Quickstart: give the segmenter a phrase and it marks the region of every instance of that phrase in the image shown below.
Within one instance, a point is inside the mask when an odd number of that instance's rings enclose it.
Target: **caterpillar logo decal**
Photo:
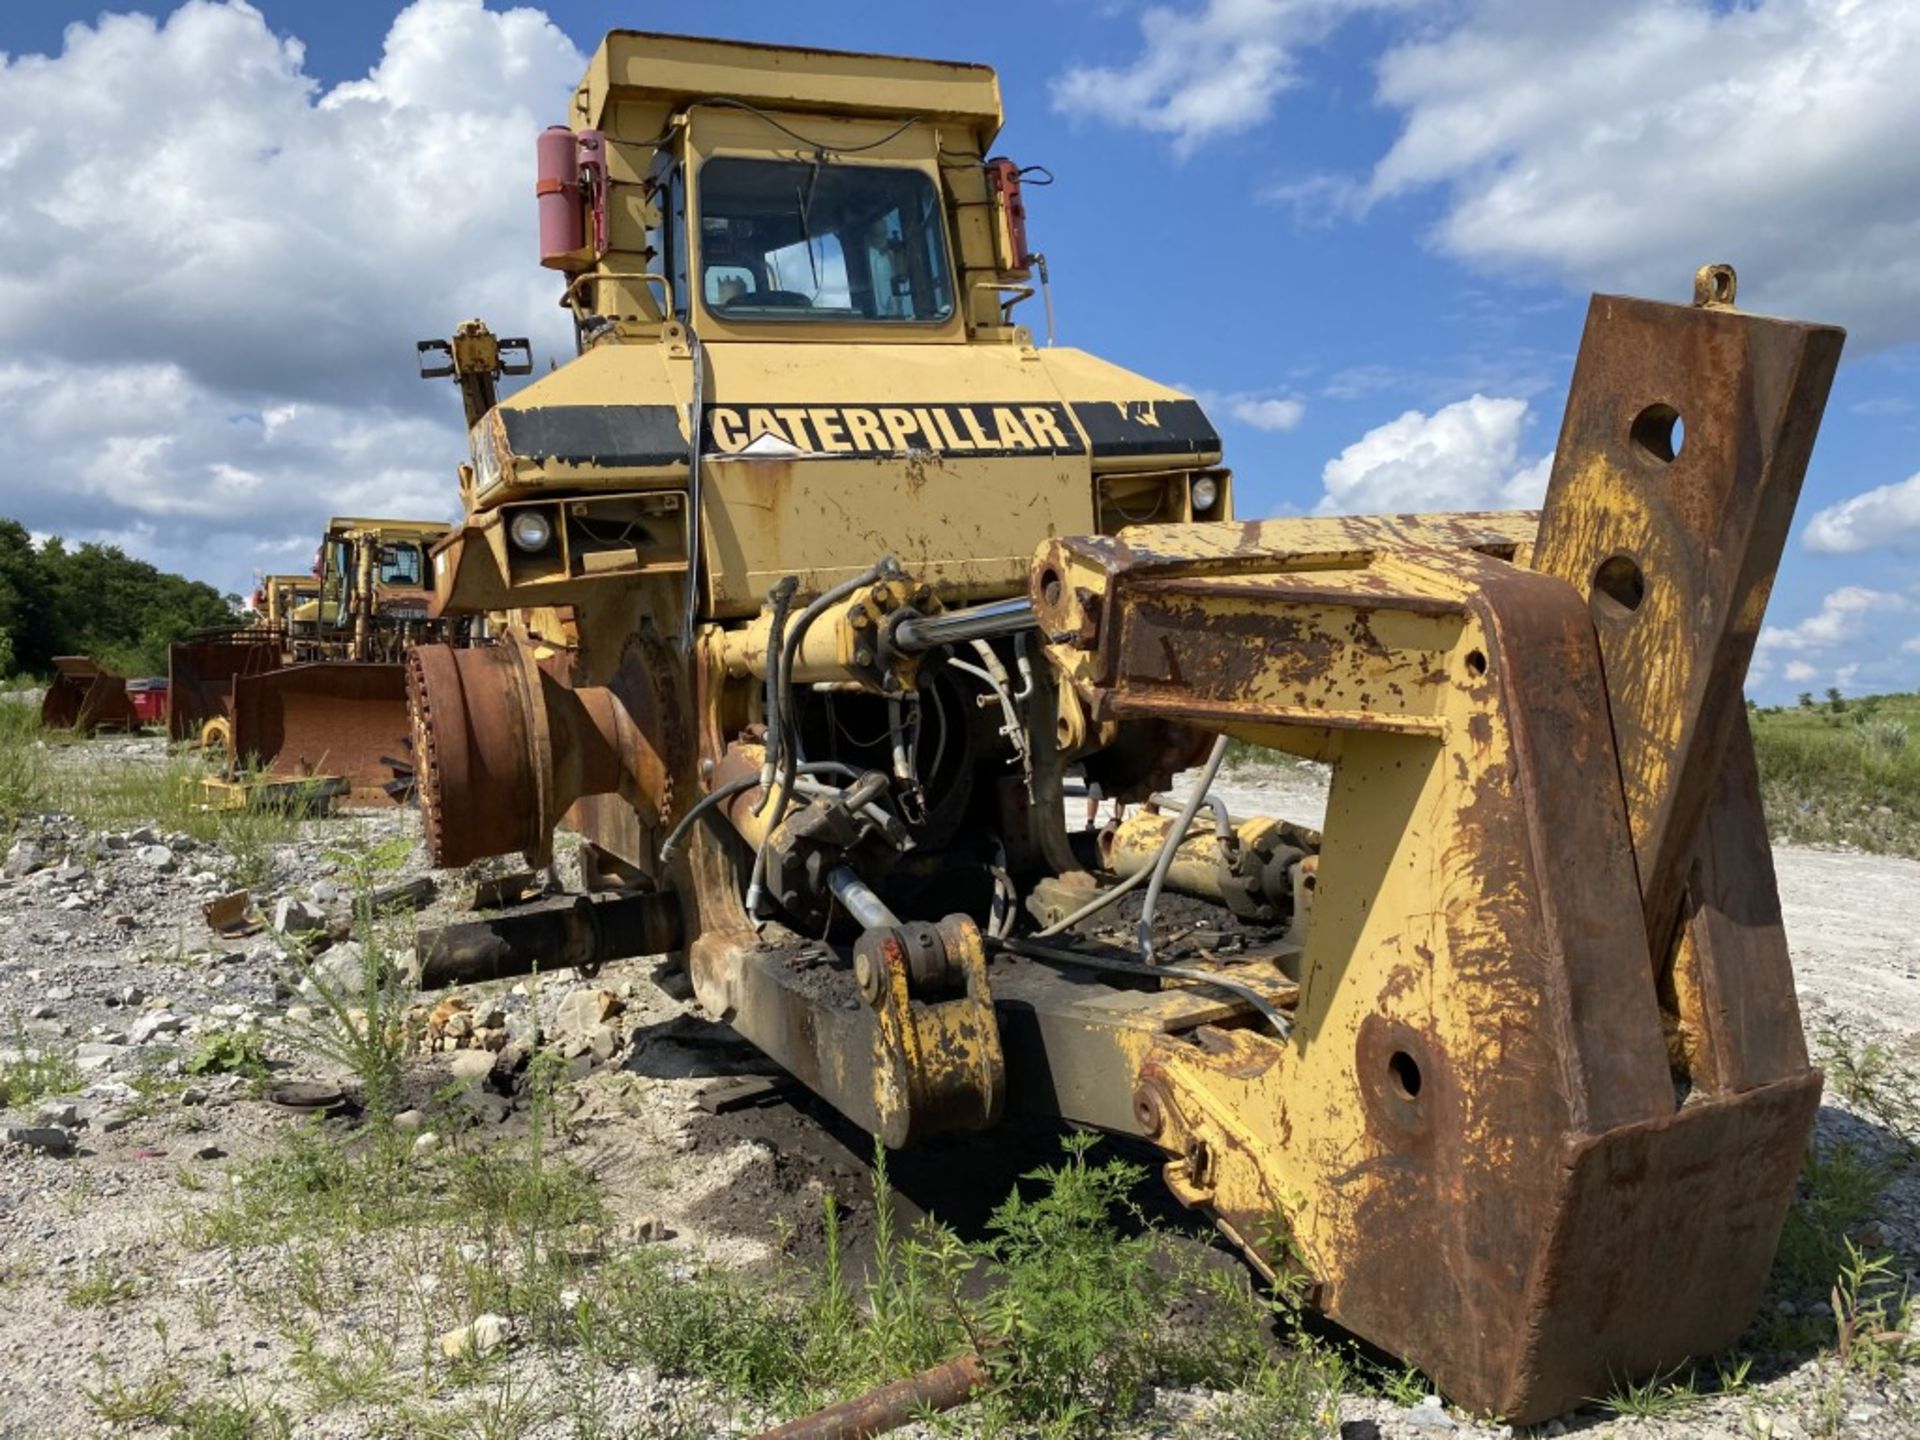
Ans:
[[[1005,404],[951,404],[916,406],[873,406],[709,405],[705,412],[704,453],[724,455],[753,451],[777,453],[790,448],[812,454],[889,455],[915,450],[994,456],[1085,453],[1085,445],[1062,404],[1013,401]]]
[[[901,455],[913,450],[974,456],[1091,455],[1095,458],[1192,457],[1209,464],[1220,456],[1220,439],[1197,403],[1187,398],[1063,403],[1022,401],[1002,403],[907,405],[709,404],[704,413],[702,451],[708,455]],[[496,411],[507,448],[513,455],[573,465],[635,469],[685,468],[684,411],[667,404],[516,407],[504,404]],[[484,478],[496,460],[478,427],[473,436],[476,467]]]

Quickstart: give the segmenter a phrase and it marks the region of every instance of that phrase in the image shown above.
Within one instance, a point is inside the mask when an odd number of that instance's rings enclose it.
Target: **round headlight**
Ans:
[[[518,512],[509,523],[509,536],[516,547],[526,552],[536,552],[546,548],[552,537],[552,528],[545,514],[535,508]]]
[[[1197,513],[1209,511],[1214,507],[1219,497],[1218,481],[1212,476],[1200,476],[1191,482],[1191,501],[1193,511]]]

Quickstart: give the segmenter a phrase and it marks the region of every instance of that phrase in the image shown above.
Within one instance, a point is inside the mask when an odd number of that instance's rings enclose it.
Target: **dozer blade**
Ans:
[[[87,733],[100,729],[127,730],[135,726],[137,719],[122,676],[101,666],[89,656],[65,656],[54,658],[56,675],[43,700],[41,719],[44,726]]]
[[[385,788],[395,778],[393,756],[406,755],[409,726],[401,665],[318,662],[236,677],[233,682],[233,751],[240,764],[276,776],[330,775],[344,778],[351,788],[342,803],[351,806],[385,806],[405,799]]]
[[[176,741],[196,741],[208,720],[229,716],[234,677],[258,674],[280,665],[282,650],[277,642],[251,638],[233,637],[174,643],[169,649],[168,725],[170,738]]]

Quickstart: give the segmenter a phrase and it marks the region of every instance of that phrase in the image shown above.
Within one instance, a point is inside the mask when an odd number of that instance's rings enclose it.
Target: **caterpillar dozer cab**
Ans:
[[[262,575],[252,598],[252,607],[257,618],[255,628],[288,636],[288,643],[318,630],[322,584],[318,577],[311,575]]]
[[[1801,1035],[1741,689],[1843,338],[1839,329],[1743,314],[1728,267],[1702,268],[1691,305],[1596,295],[1589,311],[1542,511],[1237,520],[1220,440],[1196,400],[1079,351],[1038,343],[1016,316],[1041,265],[1027,244],[1021,167],[993,152],[1002,112],[994,73],[971,65],[616,32],[597,49],[566,122],[536,142],[542,262],[559,272],[580,355],[473,416],[460,525],[433,550],[434,613],[494,616],[495,644],[415,647],[406,661],[425,832],[440,865],[518,851],[543,862],[561,824],[578,833],[598,904],[652,907],[683,944],[698,1001],[890,1147],[1031,1113],[1138,1137],[1164,1155],[1164,1182],[1268,1273],[1293,1272],[1326,1316],[1416,1366],[1465,1407],[1528,1423],[1736,1338],[1759,1299],[1821,1092]],[[1331,766],[1325,825],[1232,814],[1210,788],[1229,738]]]
[[[311,576],[267,576],[260,588],[259,621],[249,629],[182,642],[172,646],[170,728],[175,736],[225,750],[233,769],[276,779],[330,774],[347,782],[347,804],[383,804],[408,797],[412,788],[402,657],[408,647],[425,639],[465,639],[465,622],[430,620],[427,553],[449,531],[446,522],[338,516],[327,523]]]

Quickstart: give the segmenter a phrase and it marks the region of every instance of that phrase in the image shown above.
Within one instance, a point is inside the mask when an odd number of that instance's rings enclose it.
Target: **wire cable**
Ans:
[[[731,97],[709,97],[695,102],[687,107],[689,111],[700,106],[714,106],[744,110],[754,115],[819,155],[847,155],[864,153],[881,147],[924,120],[925,116],[913,116],[879,139],[857,146],[835,145],[817,141],[801,134],[753,104]]]

